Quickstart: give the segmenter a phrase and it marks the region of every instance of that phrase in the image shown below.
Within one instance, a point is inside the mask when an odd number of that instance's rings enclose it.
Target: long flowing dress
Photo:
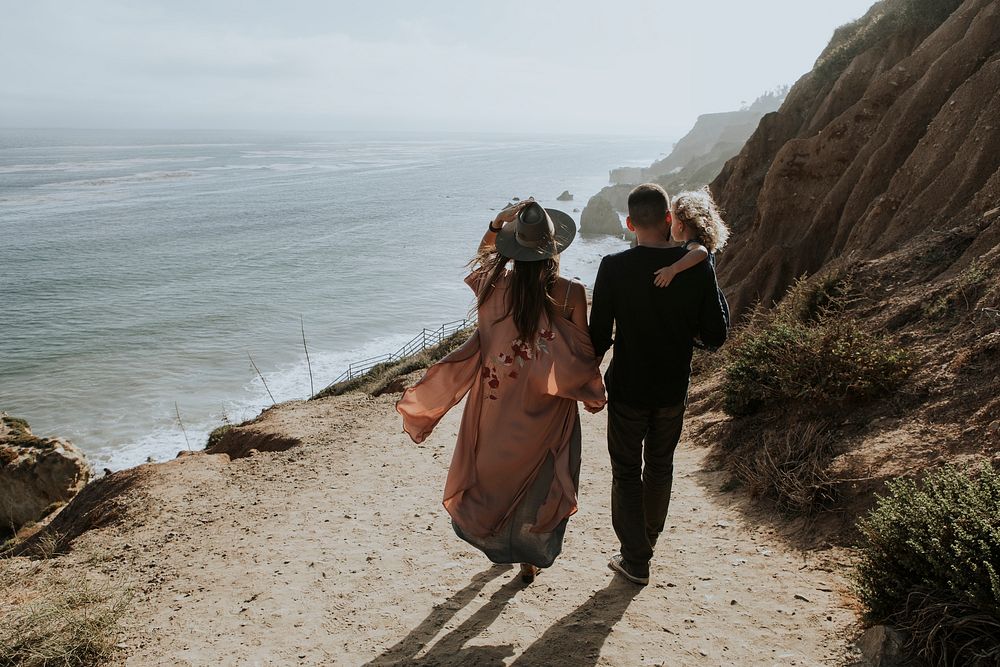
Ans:
[[[563,316],[543,317],[535,344],[521,341],[511,316],[505,316],[508,276],[498,278],[490,298],[479,308],[477,332],[461,347],[430,368],[420,382],[406,390],[396,406],[403,419],[404,429],[416,443],[423,442],[447,411],[468,394],[442,500],[458,536],[480,549],[495,563],[524,562],[547,568],[560,552],[566,523],[577,507],[581,436],[577,401],[604,401],[604,386],[588,332]],[[483,274],[474,273],[465,280],[477,293]]]

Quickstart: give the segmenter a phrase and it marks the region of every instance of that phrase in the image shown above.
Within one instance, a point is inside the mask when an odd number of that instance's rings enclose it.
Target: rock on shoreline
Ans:
[[[586,234],[606,234],[621,237],[623,232],[622,224],[617,213],[608,201],[599,196],[593,196],[583,210],[580,219],[580,232]]]
[[[60,438],[40,438],[33,435],[26,421],[0,413],[0,533],[15,532],[24,526],[41,519],[76,495],[90,480],[91,470],[81,450],[68,441]]]

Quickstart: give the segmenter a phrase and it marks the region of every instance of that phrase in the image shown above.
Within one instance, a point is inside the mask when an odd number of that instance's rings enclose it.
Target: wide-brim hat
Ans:
[[[543,208],[540,204],[533,202],[523,208],[516,219],[505,224],[497,235],[496,242],[497,251],[504,256],[519,261],[540,261],[554,256],[564,251],[572,242],[576,234],[576,225],[571,216],[559,210]]]

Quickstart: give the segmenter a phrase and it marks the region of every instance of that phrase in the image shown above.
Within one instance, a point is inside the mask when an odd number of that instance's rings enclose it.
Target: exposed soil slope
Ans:
[[[766,115],[738,156],[729,161],[711,186],[735,235],[718,262],[719,277],[735,314],[747,316],[756,304],[770,308],[801,275],[812,275],[811,285],[843,280],[842,310],[835,315],[910,353],[914,369],[898,389],[860,401],[793,401],[721,424],[714,438],[728,448],[811,424],[833,440],[834,456],[829,471],[843,481],[838,490],[842,537],[853,540],[852,526],[887,478],[915,475],[929,466],[984,458],[1000,461],[1000,3],[995,0],[882,0],[859,21],[839,29],[814,69],[796,83],[779,111]]]

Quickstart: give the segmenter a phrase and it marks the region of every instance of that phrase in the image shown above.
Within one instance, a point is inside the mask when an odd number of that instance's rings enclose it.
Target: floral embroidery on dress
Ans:
[[[495,368],[485,365],[482,367],[482,375],[483,379],[488,385],[490,390],[487,396],[490,400],[497,400],[498,398],[493,392],[499,387],[500,381]]]
[[[552,330],[544,329],[539,332],[537,342],[533,347],[520,339],[513,340],[510,345],[512,354],[500,352],[496,355],[496,363],[501,366],[508,367],[517,366],[506,373],[506,377],[516,380],[519,376],[519,369],[524,367],[527,362],[537,358],[537,352],[549,354],[548,343],[554,340],[556,335]],[[485,397],[490,400],[498,400],[497,391],[500,386],[500,378],[497,372],[497,368],[488,364],[484,364],[482,371],[483,382],[487,382],[489,389]]]

